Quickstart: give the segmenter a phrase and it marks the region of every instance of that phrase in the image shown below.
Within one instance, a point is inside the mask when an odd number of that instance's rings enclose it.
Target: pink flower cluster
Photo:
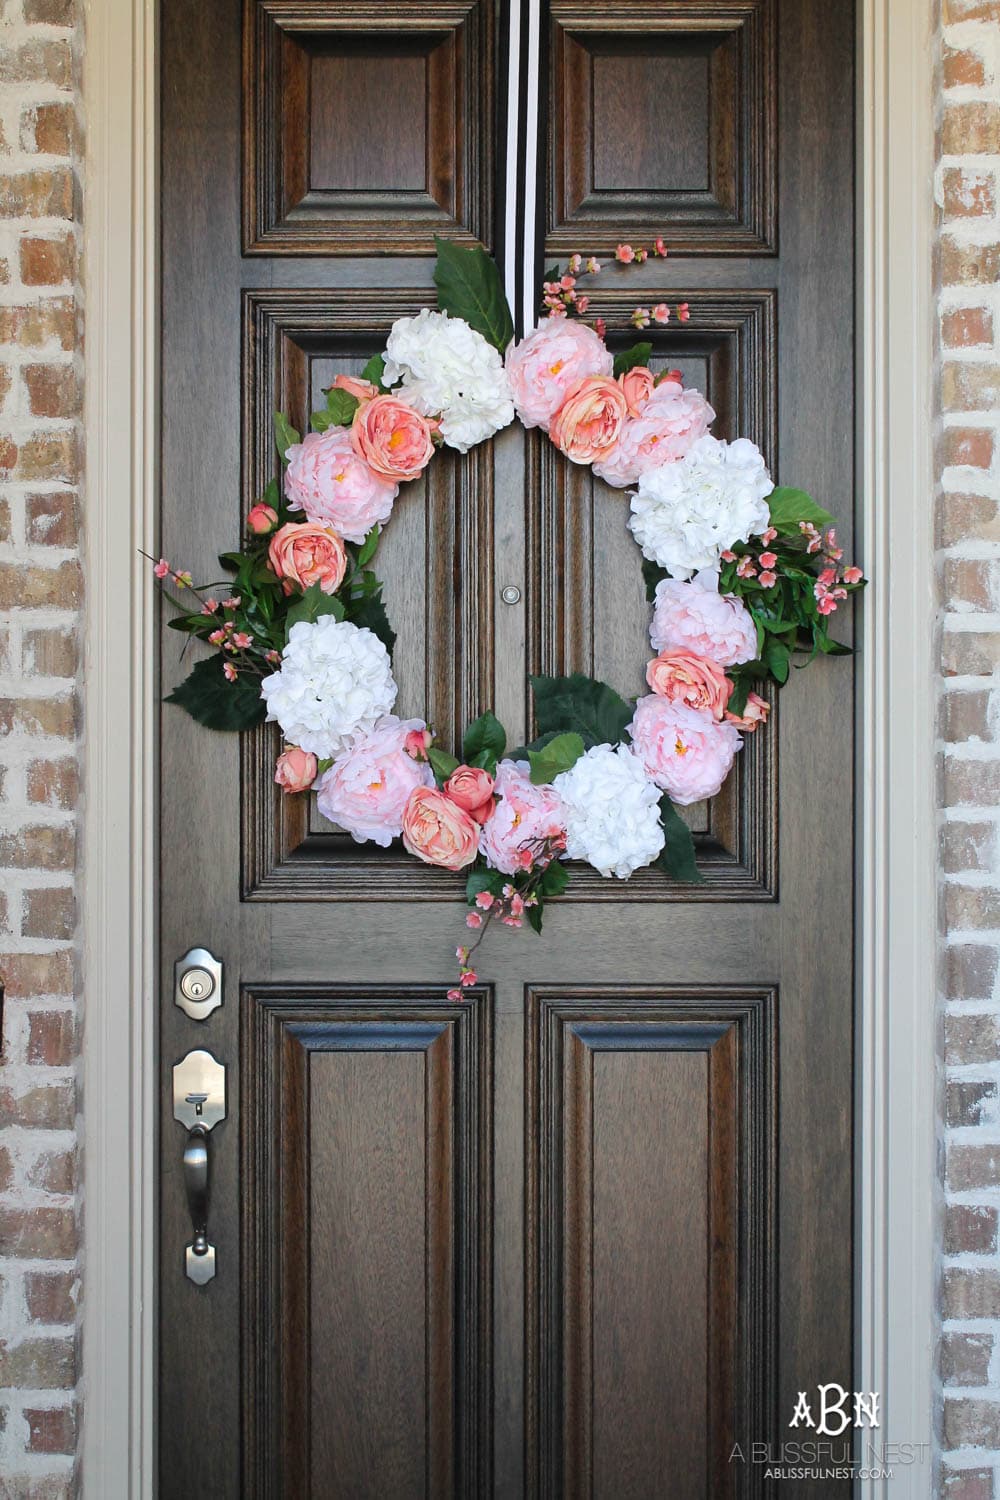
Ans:
[[[569,315],[583,316],[589,307],[590,295],[577,290],[579,279],[584,275],[596,275],[603,269],[596,257],[574,253],[569,258],[566,271],[543,283],[542,307],[549,318],[565,318]],[[666,303],[661,302],[652,309],[637,307],[631,315],[630,322],[638,328],[648,326],[650,319],[660,324],[666,324],[672,315]],[[615,261],[620,265],[643,264],[649,257],[649,251],[644,247],[634,247],[629,244],[619,244],[615,251]],[[654,243],[653,254],[659,257],[666,257],[668,253],[664,240],[658,237]],[[688,303],[681,303],[676,310],[679,321],[687,321],[690,316]],[[597,332],[603,337],[605,330],[603,319],[597,319]]]
[[[507,353],[506,366],[519,419],[527,427],[541,427],[572,462],[593,465],[595,473],[617,488],[632,484],[650,468],[680,459],[707,432],[715,414],[700,392],[685,390],[675,369],[658,376],[644,366],[631,368],[616,379],[612,378],[613,358],[601,337],[586,324],[570,321],[546,321]]]
[[[657,655],[648,665],[646,675],[652,693],[638,700],[630,730],[633,747],[651,778],[676,804],[687,805],[713,796],[720,790],[742,741],[739,731],[750,732],[766,720],[770,704],[752,692],[742,715],[730,713],[727,706],[734,687],[724,668],[752,659],[756,653],[756,629],[743,603],[735,596],[718,594],[716,574],[709,572],[686,582],[665,579],[658,587],[650,636]]]

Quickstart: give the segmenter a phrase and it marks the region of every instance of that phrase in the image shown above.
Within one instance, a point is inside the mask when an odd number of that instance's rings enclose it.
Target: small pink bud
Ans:
[[[759,554],[759,562],[762,568],[769,569],[773,569],[777,562],[777,557],[775,553],[768,551]]]
[[[410,730],[404,738],[404,751],[413,759],[424,763],[428,760],[427,752],[433,740],[433,734],[426,728],[422,730]]]
[[[317,776],[317,760],[315,755],[296,746],[288,748],[279,755],[276,765],[274,780],[286,793],[297,793],[307,791]]]
[[[665,257],[668,252],[664,241],[662,237],[658,237],[655,242],[654,247],[656,254],[661,257]]]
[[[278,520],[277,512],[269,505],[262,503],[257,503],[251,509],[247,518],[247,524],[248,530],[257,535],[264,535],[274,530]]]
[[[767,589],[774,587],[777,581],[777,577],[775,573],[769,570],[765,570],[760,573],[759,582],[762,588]]]
[[[229,682],[233,682],[237,680],[238,674],[236,669],[232,662],[226,661],[223,666],[224,674]]]
[[[635,251],[631,245],[625,244],[619,244],[616,248],[615,253],[615,257],[618,262],[624,264],[631,264],[635,259]]]
[[[677,308],[677,315],[680,321],[685,322],[690,320],[690,313],[689,304],[685,303],[680,303]]]
[[[670,314],[670,310],[667,304],[662,302],[653,306],[652,313],[653,320],[658,324],[664,325],[669,322]]]
[[[452,988],[447,991],[447,997],[450,1001],[457,1002],[463,1000],[463,994],[461,988]]]
[[[861,568],[855,565],[851,565],[844,569],[843,577],[845,582],[850,585],[858,584],[864,576]]]
[[[154,567],[154,575],[157,579],[161,580],[168,576],[171,571],[169,562],[164,558],[160,558]]]
[[[494,905],[494,897],[490,891],[480,891],[475,898],[475,905],[482,910],[488,910]]]
[[[463,969],[461,976],[461,986],[468,987],[475,985],[478,981],[478,976],[474,968]]]
[[[480,913],[476,911],[470,911],[466,917],[466,925],[472,929],[478,929],[482,927],[484,919]]]

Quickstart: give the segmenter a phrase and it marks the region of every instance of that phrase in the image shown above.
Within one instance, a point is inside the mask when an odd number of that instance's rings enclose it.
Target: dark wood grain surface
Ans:
[[[724,794],[693,813],[707,884],[679,890],[650,872],[625,886],[577,869],[573,899],[553,904],[544,934],[492,932],[480,963],[487,985],[456,1008],[444,998],[463,931],[459,880],[348,842],[271,783],[272,732],[234,739],[202,730],[172,706],[161,713],[160,1489],[163,1500],[407,1495],[604,1500],[768,1494],[758,1473],[728,1465],[728,1442],[784,1438],[798,1389],[852,1378],[852,662],[829,659],[794,678]],[[175,0],[162,8],[162,553],[203,576],[238,539],[241,515],[271,472],[270,404],[286,400],[299,422],[334,369],[358,370],[398,314],[433,302],[431,232],[492,241],[501,214],[495,165],[500,6],[479,0],[350,5],[341,0]],[[853,7],[816,0],[560,0],[545,9],[546,249],[596,251],[663,231],[676,253],[622,276],[611,266],[594,287],[593,309],[620,322],[634,304],[689,298],[692,321],[655,332],[654,355],[709,391],[723,432],[756,437],[783,482],[804,486],[841,518],[848,548],[853,497]],[[646,622],[637,551],[624,533],[625,501],[515,427],[464,461],[449,455],[400,496],[383,548],[404,712],[430,708],[446,735],[490,702],[518,740],[528,731],[527,672],[593,665],[628,695],[640,691]],[[189,1228],[169,1086],[171,1064],[197,1046],[228,1064],[228,1118],[212,1132],[215,1281],[197,1288],[182,1273]],[[197,943],[226,963],[225,1005],[199,1025],[172,1004],[173,961]],[[372,130],[371,98],[406,114],[407,141],[394,156]],[[187,672],[174,632],[163,632],[163,691]],[[846,1500],[845,1481],[811,1483],[816,1500]],[[641,101],[660,98],[658,129],[643,131]],[[498,599],[507,582],[523,592],[513,609]]]

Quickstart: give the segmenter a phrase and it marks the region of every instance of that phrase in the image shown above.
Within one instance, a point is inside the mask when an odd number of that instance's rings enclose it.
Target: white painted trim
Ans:
[[[154,1492],[155,1033],[154,642],[151,576],[137,549],[152,550],[155,541],[157,365],[155,0],[88,0],[85,25],[86,187],[86,408],[87,468],[86,819],[84,852],[85,1136],[84,1384],[83,1481],[86,1500],[143,1500]]]
[[[862,733],[860,762],[859,1021],[857,1225],[858,1295],[856,1336],[858,1388],[882,1393],[882,1443],[931,1443],[933,1430],[936,1189],[936,960],[934,724],[934,632],[932,394],[933,350],[932,236],[933,122],[932,7],[907,0],[862,0],[860,75],[860,300],[862,328],[859,392],[863,561],[874,582],[864,603],[861,659]],[[927,1463],[859,1487],[866,1500],[930,1494],[933,1480]]]
[[[150,583],[134,549],[154,543],[157,377],[155,0],[89,0],[87,18],[87,493],[88,499],[87,816],[85,846],[86,1153],[84,1493],[88,1500],[145,1500],[154,1493],[155,1013],[153,619]],[[858,1198],[858,1385],[882,1392],[887,1440],[921,1442],[931,1435],[935,1215],[933,653],[931,498],[931,109],[930,12],[917,20],[912,0],[862,0],[859,117],[861,147],[862,467],[864,560],[876,582],[864,607],[862,788],[859,833],[862,840]],[[928,1471],[920,1466],[909,1489],[896,1476],[892,1497],[929,1493]],[[119,608],[124,579],[131,583],[131,617]],[[888,1493],[875,1484],[865,1487],[866,1500]]]

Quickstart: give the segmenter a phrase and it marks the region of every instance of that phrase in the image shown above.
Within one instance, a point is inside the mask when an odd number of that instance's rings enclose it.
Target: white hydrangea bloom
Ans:
[[[370,630],[325,615],[313,623],[299,622],[292,627],[279,671],[264,679],[260,692],[267,705],[267,721],[278,721],[287,740],[322,758],[335,757],[360,734],[368,732],[394,705],[397,692],[387,648]]]
[[[686,579],[701,569],[717,567],[723,551],[766,530],[770,519],[766,498],[774,488],[758,447],[745,438],[730,444],[706,434],[695,443],[683,459],[653,468],[641,476],[631,499],[630,528],[644,555],[677,578]]]
[[[627,880],[636,869],[653,863],[663,848],[664,838],[658,807],[661,793],[649,778],[641,762],[627,746],[603,744],[589,749],[570,769],[556,777],[552,785],[566,804],[567,858],[587,861],[605,876],[614,875]]]
[[[394,323],[386,346],[384,383],[388,386],[403,382],[399,394],[425,416],[440,417],[440,430],[445,443],[463,453],[513,421],[514,407],[509,381],[499,352],[461,318],[425,308],[417,316],[399,319]]]

